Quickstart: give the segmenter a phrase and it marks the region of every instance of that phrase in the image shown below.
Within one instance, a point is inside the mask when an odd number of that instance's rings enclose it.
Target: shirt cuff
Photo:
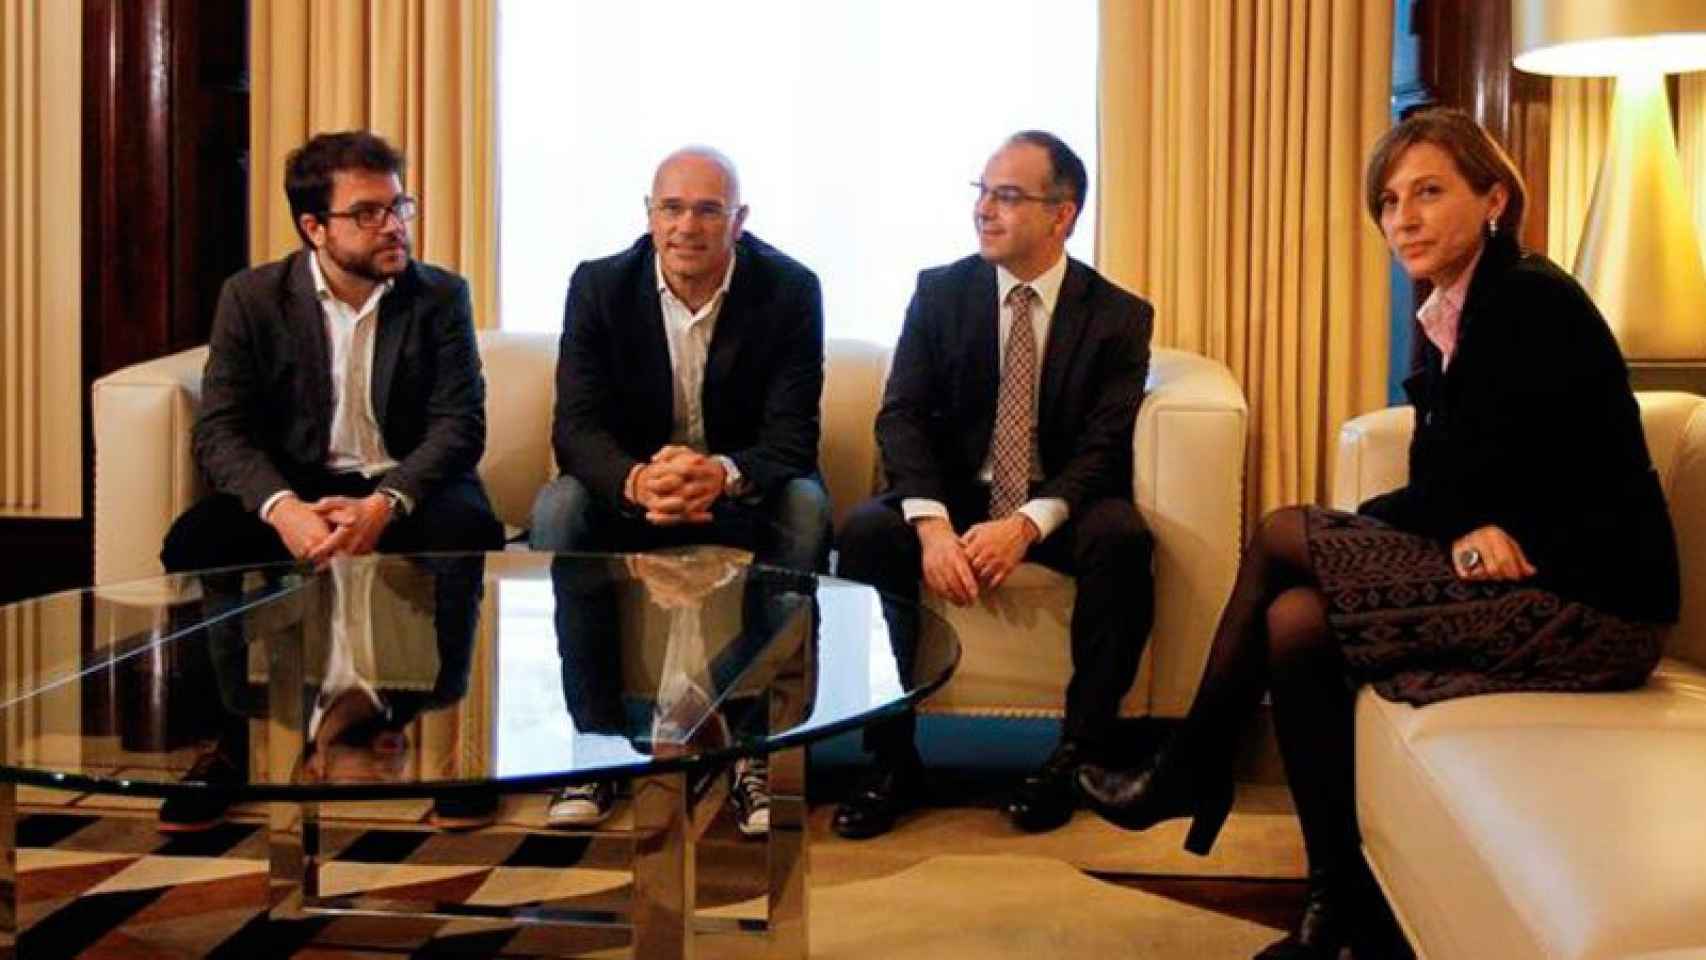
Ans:
[[[937,518],[951,521],[947,508],[941,501],[925,498],[904,498],[901,503],[904,520],[910,524],[920,519]]]
[[[1047,538],[1068,519],[1070,512],[1069,503],[1063,498],[1038,498],[1029,501],[1018,508],[1018,512],[1032,520],[1039,532],[1039,541]]]
[[[395,488],[380,486],[377,491],[391,497],[401,516],[408,517],[414,510],[414,501],[410,496]]]
[[[746,496],[750,492],[750,488],[739,468],[732,459],[724,455],[714,455],[710,457],[724,467],[726,475],[724,490],[725,495],[731,498],[738,498]]]
[[[261,505],[257,513],[260,519],[264,522],[278,502],[287,497],[296,495],[289,488],[279,490],[268,497]]]

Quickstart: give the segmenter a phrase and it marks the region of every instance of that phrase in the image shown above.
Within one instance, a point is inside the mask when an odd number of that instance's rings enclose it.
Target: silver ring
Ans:
[[[1467,571],[1472,571],[1481,567],[1483,560],[1482,556],[1478,549],[1471,547],[1460,551],[1457,555],[1457,559],[1461,567]]]

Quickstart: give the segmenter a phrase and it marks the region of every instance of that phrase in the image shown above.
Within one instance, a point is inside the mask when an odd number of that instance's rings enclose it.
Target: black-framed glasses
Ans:
[[[691,213],[698,219],[714,223],[723,221],[736,214],[745,207],[737,207],[732,210],[722,203],[714,201],[703,201],[691,204],[677,199],[665,199],[654,202],[648,197],[645,202],[649,213],[669,222],[679,221]]]
[[[365,230],[377,229],[386,221],[387,216],[394,216],[402,223],[407,223],[416,217],[419,211],[419,204],[415,197],[403,195],[393,200],[390,204],[366,203],[358,203],[342,211],[327,211],[321,214],[322,218],[344,217],[352,219],[357,226]]]
[[[970,186],[977,192],[977,203],[981,203],[988,196],[999,206],[1010,209],[1026,202],[1033,202],[1045,204],[1057,204],[1063,202],[1065,198],[1057,196],[1033,194],[1028,193],[1017,187],[1005,185],[992,188],[981,180],[970,182]]]

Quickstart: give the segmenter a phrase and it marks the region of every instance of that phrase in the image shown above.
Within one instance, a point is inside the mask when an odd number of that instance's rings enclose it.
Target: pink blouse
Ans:
[[[1481,255],[1479,249],[1475,256],[1449,287],[1436,287],[1425,302],[1418,308],[1417,317],[1426,335],[1442,354],[1442,370],[1448,367],[1454,351],[1459,331],[1459,323],[1468,288]]]

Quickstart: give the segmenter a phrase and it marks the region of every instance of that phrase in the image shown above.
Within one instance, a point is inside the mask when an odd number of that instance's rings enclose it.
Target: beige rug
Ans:
[[[1276,938],[1270,928],[1091,878],[1060,861],[1041,857],[999,854],[937,856],[890,876],[813,889],[810,920],[812,958],[911,960],[962,958],[1244,957]],[[751,956],[712,940],[702,952],[707,958]],[[753,904],[728,908],[737,913],[753,909]]]

